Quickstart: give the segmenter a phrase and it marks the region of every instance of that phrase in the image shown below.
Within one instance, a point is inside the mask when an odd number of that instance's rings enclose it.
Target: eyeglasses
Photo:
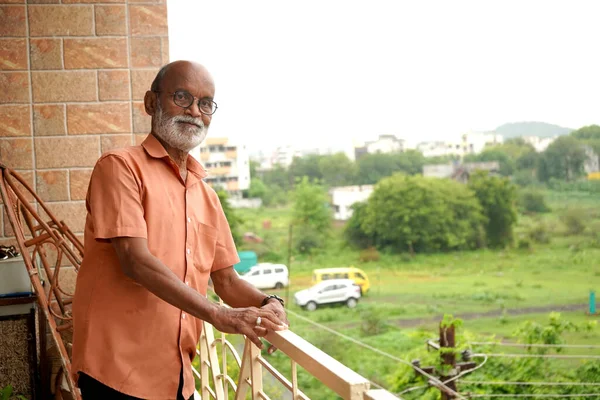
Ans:
[[[218,107],[216,103],[212,100],[206,98],[198,99],[188,92],[187,91],[179,90],[172,93],[173,97],[173,102],[178,106],[186,109],[190,107],[196,99],[198,102],[198,107],[201,113],[207,115],[213,115],[216,111]],[[155,91],[155,93],[160,93],[160,91]]]

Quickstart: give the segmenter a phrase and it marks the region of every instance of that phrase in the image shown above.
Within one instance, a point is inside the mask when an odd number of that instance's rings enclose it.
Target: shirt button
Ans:
[[[182,313],[182,319],[185,319],[186,318],[186,314],[184,313]]]
[[[189,286],[190,285],[189,281],[184,282],[187,283],[185,284]]]
[[[191,222],[191,218],[189,216],[187,219],[188,224],[189,223]]]
[[[187,254],[190,254],[192,252],[190,251],[192,250],[188,249],[186,250]]]

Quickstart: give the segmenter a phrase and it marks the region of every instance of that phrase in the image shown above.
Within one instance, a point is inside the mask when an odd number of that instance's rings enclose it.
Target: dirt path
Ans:
[[[556,305],[533,307],[528,307],[513,309],[505,309],[506,314],[511,316],[551,312],[587,310],[588,304],[583,302],[582,304]],[[425,318],[397,319],[388,319],[387,323],[403,328],[412,328],[427,324],[436,324],[444,318],[442,314]],[[458,314],[454,316],[466,321],[482,318],[498,317],[504,315],[502,310],[497,309],[483,312],[473,312]],[[361,322],[352,322],[344,325],[345,328],[353,328],[359,326]]]

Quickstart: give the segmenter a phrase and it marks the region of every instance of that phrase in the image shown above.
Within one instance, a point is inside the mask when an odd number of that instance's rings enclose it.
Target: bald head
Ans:
[[[152,83],[150,90],[153,92],[158,92],[163,90],[163,82],[178,77],[188,79],[197,79],[201,82],[208,84],[214,88],[214,82],[211,75],[205,67],[199,63],[183,60],[179,60],[167,64],[160,69]]]

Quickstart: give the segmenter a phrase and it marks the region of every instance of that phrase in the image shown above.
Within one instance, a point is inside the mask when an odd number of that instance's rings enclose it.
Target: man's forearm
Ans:
[[[213,280],[215,284],[215,292],[225,303],[234,308],[254,306],[255,307],[261,307],[263,301],[267,295],[256,288],[245,280],[231,276],[222,282]]]

